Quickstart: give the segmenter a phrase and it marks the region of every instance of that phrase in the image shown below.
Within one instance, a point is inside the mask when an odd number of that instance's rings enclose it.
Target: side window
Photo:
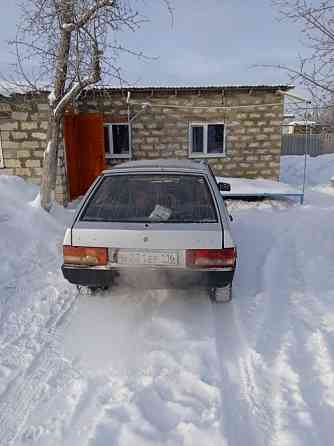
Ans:
[[[130,158],[130,133],[128,124],[120,123],[108,123],[104,125],[104,130],[105,150],[106,158]]]

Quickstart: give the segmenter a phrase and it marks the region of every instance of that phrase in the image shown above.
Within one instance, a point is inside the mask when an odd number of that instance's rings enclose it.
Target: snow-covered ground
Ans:
[[[250,179],[225,177],[217,177],[218,182],[225,182],[229,183],[231,187],[231,191],[225,191],[221,194],[227,198],[231,195],[234,196],[252,195],[259,196],[268,194],[268,193],[280,195],[283,194],[292,194],[300,192],[300,188],[281,182],[274,181],[266,179]]]
[[[331,154],[314,157],[306,156],[306,185],[310,188],[321,191],[323,188],[325,192],[332,193],[328,187],[330,180],[334,175],[334,155]],[[285,156],[281,158],[281,181],[287,183],[297,186],[303,185],[304,165],[305,161],[304,156]]]
[[[63,280],[61,272],[61,243],[64,226],[71,219],[73,210],[54,209],[50,216],[38,208],[37,189],[19,179],[0,176],[0,333],[0,446],[160,446],[245,445],[321,446],[331,444],[334,401],[334,196],[314,189],[307,193],[304,207],[291,201],[237,202],[229,204],[234,217],[233,232],[238,245],[239,263],[234,285],[234,301],[225,305],[212,305],[203,292],[117,290],[94,296],[77,295],[75,288]],[[310,177],[319,180],[308,184],[327,184],[334,172],[323,173],[334,160],[333,156],[323,161],[323,169],[318,169],[319,158],[310,159]],[[282,178],[293,185],[300,172],[299,157],[294,161],[283,159]]]

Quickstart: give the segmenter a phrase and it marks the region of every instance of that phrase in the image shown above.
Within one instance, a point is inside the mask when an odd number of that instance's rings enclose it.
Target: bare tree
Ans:
[[[332,0],[313,1],[311,0],[273,0],[274,5],[278,8],[280,16],[283,20],[288,20],[300,24],[302,28],[302,34],[305,46],[307,47],[308,56],[299,56],[299,66],[293,67],[282,65],[275,66],[288,72],[293,83],[297,80],[309,90],[313,98],[319,103],[324,101],[327,102],[328,98],[333,96],[334,90],[334,5]]]
[[[21,0],[22,19],[19,26],[16,40],[11,43],[15,45],[17,56],[17,70],[24,82],[37,91],[42,88],[51,91],[49,97],[50,113],[41,189],[41,204],[44,209],[49,210],[52,202],[55,188],[58,154],[62,122],[66,108],[84,89],[98,82],[105,75],[111,76],[121,79],[117,58],[119,51],[127,50],[117,43],[116,37],[118,31],[126,29],[135,31],[143,20],[132,6],[130,0]],[[170,10],[169,0],[164,0]],[[141,53],[132,52],[140,57]],[[27,61],[29,69],[27,73]]]

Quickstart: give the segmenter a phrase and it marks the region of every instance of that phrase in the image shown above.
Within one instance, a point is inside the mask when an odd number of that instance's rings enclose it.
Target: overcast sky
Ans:
[[[174,22],[173,26],[162,0],[136,0],[140,10],[151,20],[138,31],[122,34],[122,41],[127,47],[142,51],[153,59],[141,61],[134,57],[123,56],[121,61],[124,68],[124,77],[131,82],[150,84],[220,84],[285,83],[289,81],[286,73],[276,69],[252,68],[254,64],[275,64],[296,65],[298,53],[305,52],[301,43],[301,32],[294,24],[277,21],[278,14],[269,0],[172,0],[174,11]],[[5,41],[15,37],[15,28],[18,17],[18,10],[15,0],[6,0],[6,6],[2,5],[0,33],[0,48],[1,52],[0,71],[7,74],[13,57]]]

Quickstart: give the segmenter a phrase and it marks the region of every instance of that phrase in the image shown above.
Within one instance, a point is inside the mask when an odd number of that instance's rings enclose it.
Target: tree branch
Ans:
[[[85,88],[98,82],[101,78],[100,55],[101,55],[96,44],[94,44],[92,51],[92,69],[91,73],[80,82],[75,82],[72,86],[63,96],[54,109],[53,113],[56,119],[62,114],[67,104],[75,97],[82,92]]]
[[[79,29],[86,25],[95,15],[99,10],[107,7],[111,7],[114,6],[114,0],[96,0],[96,4],[88,9],[88,10],[79,17],[75,22],[63,23],[62,25],[62,29],[67,32],[71,32],[76,29]]]
[[[254,67],[273,68],[277,68],[288,72],[294,75],[296,79],[298,77],[299,77],[308,82],[319,88],[326,90],[329,93],[334,94],[334,88],[331,88],[313,78],[312,74],[307,73],[302,70],[299,71],[295,69],[286,66],[280,65],[258,65]]]

